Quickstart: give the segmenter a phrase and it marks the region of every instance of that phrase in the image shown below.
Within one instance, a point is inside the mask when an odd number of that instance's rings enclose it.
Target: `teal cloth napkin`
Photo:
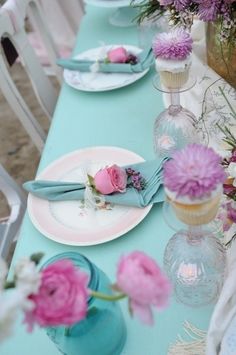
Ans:
[[[154,62],[154,58],[153,53],[151,48],[147,48],[142,51],[138,57],[138,64],[122,63],[105,63],[98,60],[99,66],[98,72],[111,73],[136,73],[141,72],[150,67]],[[97,63],[95,61],[74,59],[58,59],[57,64],[62,67],[71,70],[85,72],[91,72],[90,68],[92,64]]]
[[[125,193],[115,193],[108,195],[104,195],[106,202],[122,205],[140,207],[144,207],[150,204],[156,203],[164,201],[165,196],[162,185],[162,171],[163,163],[169,159],[167,158],[163,158],[131,165],[127,166],[137,171],[139,171],[146,181],[146,186],[144,190],[138,191],[132,187],[128,187]],[[35,181],[30,181],[23,184],[24,189],[40,198],[52,201],[69,200],[80,200],[84,198],[84,191],[85,187],[82,183],[71,182],[39,180],[33,180]]]

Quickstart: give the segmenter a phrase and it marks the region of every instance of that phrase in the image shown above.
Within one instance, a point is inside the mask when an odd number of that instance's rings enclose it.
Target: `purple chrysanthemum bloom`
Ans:
[[[177,11],[182,11],[188,9],[189,4],[190,6],[191,0],[174,0],[174,5]]]
[[[199,3],[198,14],[199,19],[205,21],[205,22],[210,21],[215,21],[220,11],[221,0],[195,0],[195,1],[198,5]]]
[[[190,5],[191,1],[192,0],[159,0],[160,5],[165,7],[170,5],[174,5],[174,7],[175,7],[177,11],[182,11],[184,10]]]
[[[181,28],[176,29],[169,32],[164,32],[157,35],[156,36],[153,41],[153,52],[155,57],[159,57],[163,59],[168,59],[181,60],[186,59],[189,54],[191,53],[192,49],[192,38],[188,32]]]
[[[172,159],[165,163],[164,168],[164,185],[172,192],[176,193],[177,197],[189,197],[190,199],[199,198],[203,198],[209,196],[212,191],[215,190],[218,185],[223,183],[226,177],[223,167],[221,165],[221,157],[215,153],[213,149],[199,144],[191,144],[181,150],[177,151],[173,154]]]

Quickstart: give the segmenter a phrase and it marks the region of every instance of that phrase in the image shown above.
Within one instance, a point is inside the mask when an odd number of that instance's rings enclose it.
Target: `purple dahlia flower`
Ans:
[[[213,149],[199,144],[191,144],[181,150],[177,151],[173,154],[172,159],[165,163],[164,168],[164,185],[171,191],[176,193],[178,198],[179,197],[183,196],[191,198],[201,198],[209,195],[212,191],[216,189],[217,185],[223,183],[226,177],[223,167],[221,165],[221,157],[215,153]]]
[[[188,32],[181,28],[176,29],[169,32],[164,32],[156,35],[153,41],[153,52],[155,57],[159,57],[163,59],[168,59],[181,60],[186,59],[189,54],[191,53],[192,49],[192,38]]]

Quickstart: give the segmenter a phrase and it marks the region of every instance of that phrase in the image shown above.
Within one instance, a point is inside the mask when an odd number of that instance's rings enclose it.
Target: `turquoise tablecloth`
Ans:
[[[147,159],[154,159],[153,146],[153,126],[155,118],[163,108],[161,96],[153,87],[152,82],[154,70],[140,80],[127,87],[104,93],[89,93],[76,91],[65,84],[62,88],[47,141],[39,167],[39,172],[54,160],[64,154],[83,147],[101,145],[119,146],[135,152]],[[30,254],[36,251],[43,251],[49,257],[63,251],[76,250],[84,254],[105,271],[113,281],[116,268],[116,262],[121,254],[134,250],[144,250],[161,264],[166,243],[173,233],[165,224],[162,214],[162,205],[154,206],[145,219],[138,226],[128,233],[113,241],[105,244],[91,247],[71,247],[58,244],[46,238],[34,228],[27,214],[25,217],[14,257],[13,264],[21,256]],[[126,301],[121,302],[128,329],[128,336],[123,355],[166,355],[169,344],[175,342],[177,334],[184,334],[182,324],[187,320],[202,329],[207,329],[212,307],[192,309],[179,304],[172,300],[169,308],[161,313],[155,312],[155,326],[150,328],[143,325],[128,315]],[[75,51],[76,53],[99,45],[98,41],[119,44],[124,43],[138,45],[137,28],[122,28],[114,27],[108,24],[108,15],[112,11],[91,6],[87,8],[87,13],[83,20],[80,31]],[[58,351],[42,330],[37,329],[30,336],[19,322],[14,335],[0,347],[0,355],[59,355]]]

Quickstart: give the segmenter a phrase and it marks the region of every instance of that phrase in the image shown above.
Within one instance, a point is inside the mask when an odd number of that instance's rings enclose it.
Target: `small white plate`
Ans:
[[[64,78],[67,84],[76,89],[79,90],[92,92],[107,91],[123,87],[128,85],[138,80],[144,76],[148,72],[149,68],[139,73],[102,73],[100,72],[96,73],[86,72],[72,71],[68,69],[64,69]],[[106,46],[94,48],[79,54],[74,58],[81,59],[100,60],[105,58],[104,53],[107,53],[111,49],[118,47],[123,47],[129,52],[135,55],[137,55],[143,50],[135,46],[127,45],[106,45]]]
[[[152,205],[142,208],[131,207],[127,206],[109,205],[105,208],[94,211],[86,209],[83,205],[82,201],[77,200],[71,201],[49,201],[41,199],[33,195],[29,194],[28,203],[28,211],[32,222],[37,229],[44,235],[50,239],[63,244],[81,246],[86,246],[104,243],[112,240],[128,232],[144,219],[150,210]],[[50,164],[37,178],[47,180],[81,181],[81,175],[84,165],[89,168],[88,173],[93,176],[100,168],[115,163],[120,166],[123,166],[144,161],[142,157],[130,151],[116,147],[91,147],[76,151],[64,156]]]

